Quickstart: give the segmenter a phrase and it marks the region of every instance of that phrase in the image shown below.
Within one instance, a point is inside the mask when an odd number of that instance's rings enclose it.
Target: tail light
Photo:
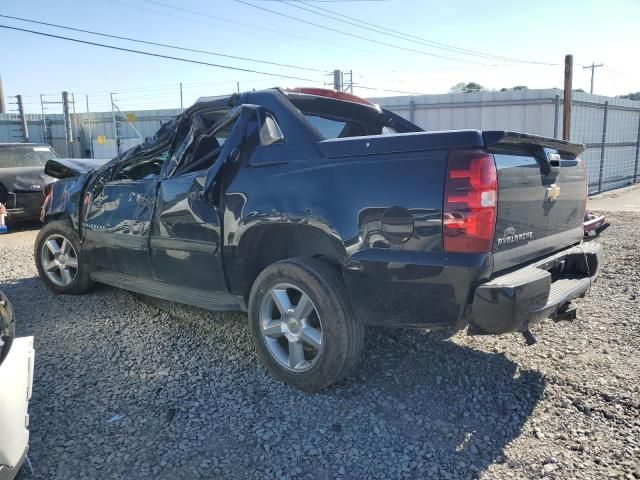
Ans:
[[[444,213],[443,217],[444,245],[445,252],[472,253],[479,253],[488,252],[492,250],[496,219],[497,203],[497,173],[493,155],[477,150],[452,150],[449,155],[447,176],[445,184]]]

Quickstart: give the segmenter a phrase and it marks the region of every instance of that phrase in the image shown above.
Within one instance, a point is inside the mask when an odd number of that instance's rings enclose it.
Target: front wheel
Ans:
[[[259,275],[252,289],[249,302],[249,323],[258,356],[274,376],[295,387],[307,391],[317,391],[327,387],[343,378],[355,365],[361,352],[364,338],[364,327],[356,321],[342,280],[336,268],[320,260],[298,258],[278,262],[268,267]]]
[[[56,293],[67,294],[81,294],[90,291],[93,285],[87,265],[83,263],[77,236],[67,221],[55,221],[44,226],[40,231],[36,240],[34,254],[36,264],[38,272],[48,288]]]

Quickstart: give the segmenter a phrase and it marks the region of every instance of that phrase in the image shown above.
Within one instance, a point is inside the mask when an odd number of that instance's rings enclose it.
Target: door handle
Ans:
[[[228,161],[230,162],[234,162],[238,160],[240,156],[240,151],[237,147],[230,152],[230,153],[228,157]]]

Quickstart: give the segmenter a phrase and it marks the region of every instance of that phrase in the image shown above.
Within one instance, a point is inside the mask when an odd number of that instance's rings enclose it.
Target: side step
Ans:
[[[245,301],[240,297],[222,292],[215,292],[170,284],[155,280],[136,277],[123,273],[105,270],[97,270],[91,273],[91,279],[97,282],[128,290],[134,292],[175,302],[186,304],[213,311],[246,311]]]

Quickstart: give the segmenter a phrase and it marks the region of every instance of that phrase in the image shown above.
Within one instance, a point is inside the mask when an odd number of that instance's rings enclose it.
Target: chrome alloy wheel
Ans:
[[[320,356],[322,349],[323,335],[322,324],[316,308],[308,295],[297,287],[290,284],[282,283],[274,286],[265,294],[261,302],[259,318],[261,334],[269,352],[277,361],[290,371],[301,372],[308,370],[314,366]]]
[[[71,285],[76,277],[78,269],[78,260],[77,253],[69,240],[60,234],[53,234],[46,239],[42,246],[40,254],[40,259],[43,270],[50,281],[56,285],[64,287]]]

